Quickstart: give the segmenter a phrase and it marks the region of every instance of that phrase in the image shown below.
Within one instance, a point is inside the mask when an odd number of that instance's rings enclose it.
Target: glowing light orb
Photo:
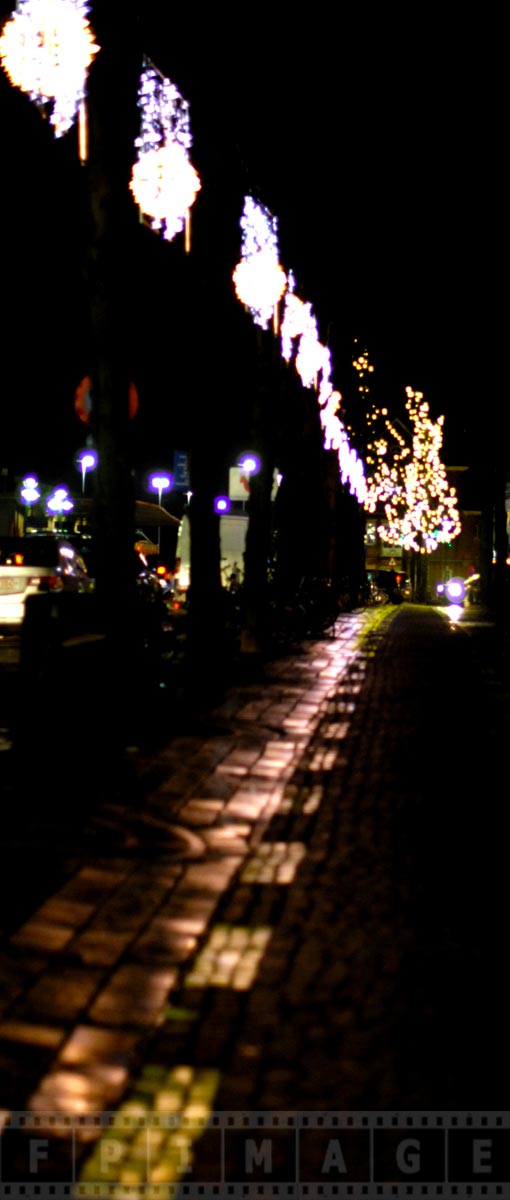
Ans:
[[[171,489],[173,485],[173,479],[171,475],[167,474],[159,474],[155,473],[150,477],[149,484],[150,488],[158,493],[158,502],[160,506],[163,491],[166,491]]]
[[[247,452],[240,457],[238,466],[242,469],[244,474],[248,475],[257,473],[260,470],[261,464],[260,458],[255,454],[251,452]]]
[[[89,6],[85,0],[18,0],[14,14],[5,24],[0,39],[0,60],[12,84],[26,93],[42,109],[52,102],[49,119],[57,138],[67,132],[76,120],[85,92],[88,70],[94,56],[101,48],[96,44],[87,16]]]
[[[247,196],[245,200],[241,219],[242,237],[241,259],[233,272],[233,281],[238,298],[251,313],[255,323],[265,329],[274,317],[276,308],[287,287],[287,277],[279,262],[277,234],[277,220],[266,208]]]
[[[464,600],[466,593],[465,585],[463,580],[458,578],[452,578],[445,584],[445,589],[448,599],[455,603],[459,603]]]
[[[55,513],[69,512],[73,509],[74,505],[73,501],[69,497],[67,489],[62,487],[55,489],[54,493],[48,498],[46,505],[47,508],[50,512]]]
[[[189,212],[202,185],[200,179],[189,158],[189,151],[192,143],[188,104],[171,81],[160,72],[148,58],[144,58],[139,84],[138,101],[141,117],[140,135],[136,140],[137,159],[133,166],[130,187],[141,212],[149,218],[152,229],[161,233],[166,240],[171,240],[186,228],[186,249],[189,249]]]
[[[201,186],[198,175],[188,158],[186,151],[177,141],[171,139],[160,149],[150,150],[142,154],[133,167],[130,188],[141,211],[152,219],[152,228],[161,230],[166,240],[172,240],[174,236],[183,230],[187,213],[191,207]]]
[[[29,476],[24,479],[20,492],[21,498],[25,504],[30,505],[37,502],[40,498],[40,494],[36,477],[32,476]]]

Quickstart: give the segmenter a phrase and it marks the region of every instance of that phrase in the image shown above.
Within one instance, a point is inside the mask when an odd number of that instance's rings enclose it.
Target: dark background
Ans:
[[[249,190],[278,216],[282,265],[295,273],[299,295],[313,304],[321,337],[333,350],[333,383],[343,393],[351,387],[353,338],[368,349],[389,412],[403,411],[406,385],[424,392],[433,417],[446,413],[444,461],[460,463],[486,456],[506,428],[505,348],[506,220],[503,216],[506,145],[502,15],[490,5],[481,12],[458,6],[368,6],[305,12],[279,5],[228,15],[209,10],[199,17],[148,1],[141,9],[122,8],[122,20],[134,20],[141,47],[191,103],[192,159],[205,184],[213,144],[221,145],[225,176],[218,182],[237,238],[237,196]],[[77,157],[75,131],[58,140],[35,106],[0,73],[2,280],[2,365],[0,407],[0,465],[13,471],[70,474],[87,432],[74,413],[74,389],[88,369],[85,299],[81,273],[83,172]],[[171,466],[171,455],[185,437],[184,410],[191,400],[187,357],[193,349],[193,319],[182,239],[164,247],[157,235],[143,231],[141,260],[133,266],[133,305],[140,412],[136,422],[136,455],[140,465]],[[228,374],[237,373],[239,392],[243,386],[241,365],[226,338],[223,370],[211,373],[211,403],[219,404]],[[219,231],[210,270],[221,252],[223,232]],[[206,185],[196,200],[196,211],[208,202]],[[0,21],[12,11],[3,4]]]

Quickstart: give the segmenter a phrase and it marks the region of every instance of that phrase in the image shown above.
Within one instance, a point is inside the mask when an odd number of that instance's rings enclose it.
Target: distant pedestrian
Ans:
[[[239,567],[237,561],[234,561],[231,572],[229,576],[229,587],[231,591],[236,591],[240,585],[241,581],[241,572]]]

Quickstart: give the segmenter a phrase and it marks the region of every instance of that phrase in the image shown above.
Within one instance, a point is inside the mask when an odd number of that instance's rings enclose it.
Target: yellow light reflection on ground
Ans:
[[[314,754],[309,765],[309,770],[314,771],[329,771],[333,769],[337,760],[336,750],[328,750],[318,749]]]
[[[312,785],[309,791],[309,793],[303,805],[303,809],[302,810],[305,815],[310,815],[317,811],[322,801],[324,793],[324,788],[322,784]]]
[[[300,862],[306,853],[306,846],[299,842],[281,843],[261,843],[254,854],[250,857],[241,873],[240,879],[242,883],[279,884],[289,884],[293,880]]]
[[[132,1093],[112,1117],[109,1127],[98,1141],[82,1169],[72,1196],[88,1200],[103,1195],[103,1187],[109,1197],[119,1200],[127,1195],[133,1200],[151,1200],[155,1196],[161,1197],[160,1184],[176,1184],[191,1167],[194,1143],[205,1133],[220,1081],[220,1072],[181,1064],[169,1070],[158,1064],[148,1064],[134,1084]]]
[[[252,984],[262,957],[272,934],[272,929],[267,927],[250,928],[241,926],[217,925],[213,929],[206,944],[199,953],[185,981],[185,987],[230,987],[236,990],[247,990]]]

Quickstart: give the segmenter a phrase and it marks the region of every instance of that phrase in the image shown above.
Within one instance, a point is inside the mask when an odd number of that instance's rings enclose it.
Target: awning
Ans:
[[[171,526],[178,528],[180,524],[179,519],[165,510],[162,506],[148,502],[136,501],[135,519],[137,528],[142,528],[145,526]]]
[[[135,505],[135,523],[136,529],[143,529],[147,527],[172,527],[176,529],[181,525],[179,519],[158,504],[136,500]],[[74,495],[72,514],[73,518],[84,518],[91,519],[93,512],[93,502],[91,498]]]

